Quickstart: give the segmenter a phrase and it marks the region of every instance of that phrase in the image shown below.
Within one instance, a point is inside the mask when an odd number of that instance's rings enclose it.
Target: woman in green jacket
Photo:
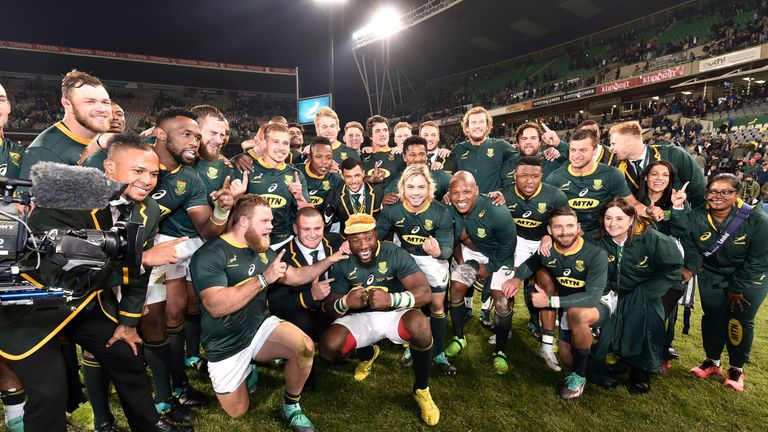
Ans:
[[[744,378],[743,367],[748,359],[754,335],[754,318],[768,291],[768,217],[760,206],[751,207],[738,198],[739,180],[734,174],[724,173],[713,176],[708,182],[706,195],[707,205],[694,210],[688,216],[689,233],[681,239],[685,250],[685,267],[683,271],[683,281],[690,279],[694,273],[698,275],[699,291],[704,314],[702,318],[702,337],[706,358],[701,365],[691,369],[691,373],[701,379],[722,374],[720,359],[724,347],[728,350],[729,368],[723,385],[737,391],[744,391]]]
[[[670,237],[657,231],[644,219],[639,217],[634,207],[623,198],[613,198],[600,209],[600,230],[592,236],[593,242],[608,253],[608,282],[611,289],[619,295],[616,312],[602,328],[598,351],[613,352],[630,368],[630,391],[636,393],[650,392],[650,374],[659,372],[665,338],[664,311],[661,298],[669,291],[679,289],[683,259],[678,247]]]

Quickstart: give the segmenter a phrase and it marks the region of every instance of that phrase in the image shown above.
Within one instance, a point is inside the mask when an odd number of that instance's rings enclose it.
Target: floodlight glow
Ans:
[[[746,81],[751,81],[751,78],[747,77],[746,77],[742,79]]]
[[[346,3],[347,0],[313,0],[317,3],[322,4],[337,4]]]
[[[394,8],[388,7],[383,7],[373,15],[370,21],[367,25],[353,33],[353,39],[359,39],[366,36],[371,35],[381,38],[384,38],[392,35],[398,32],[402,27],[402,23],[400,15]]]
[[[755,83],[760,84],[764,84],[765,82],[765,80],[758,80],[756,81],[755,82]]]
[[[680,92],[684,95],[690,95],[693,93],[690,91],[682,91],[684,92]]]
[[[653,96],[652,99],[654,100],[658,100],[660,99],[659,96]]]

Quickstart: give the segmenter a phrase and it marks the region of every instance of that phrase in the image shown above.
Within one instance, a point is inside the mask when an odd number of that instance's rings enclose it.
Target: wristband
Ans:
[[[228,219],[231,210],[225,210],[221,209],[218,205],[215,205],[212,215],[212,219],[213,223],[217,225],[221,225],[225,224]],[[224,221],[220,223],[216,221]]]
[[[269,285],[269,284],[266,278],[263,274],[258,274],[257,277],[262,286],[262,289],[266,289]]]
[[[99,148],[103,150],[106,150],[106,148],[101,145],[100,140],[100,139],[103,134],[98,134],[95,140]]]
[[[334,303],[334,309],[338,314],[342,315],[346,313],[349,309],[349,307],[347,306],[345,301],[346,295],[345,296],[341,298],[336,300]]]
[[[559,296],[553,296],[548,298],[548,307],[551,308],[556,309],[560,308],[560,300]]]
[[[412,308],[415,304],[415,298],[413,294],[408,291],[404,291],[406,292],[390,293],[392,308]]]

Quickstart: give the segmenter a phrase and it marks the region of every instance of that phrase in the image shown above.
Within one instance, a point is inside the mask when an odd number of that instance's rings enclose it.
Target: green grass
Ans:
[[[362,383],[355,382],[352,376],[356,361],[346,360],[333,365],[322,362],[317,389],[302,396],[302,406],[319,431],[415,431],[419,430],[464,431],[535,430],[580,431],[650,430],[657,431],[765,431],[768,414],[768,317],[764,306],[758,316],[751,360],[745,369],[746,391],[741,394],[725,389],[721,378],[702,381],[690,376],[687,371],[703,359],[699,327],[700,309],[694,310],[690,335],[681,335],[682,307],[675,344],[682,357],[666,375],[653,378],[651,394],[631,396],[623,385],[611,391],[590,384],[581,398],[574,401],[562,401],[556,395],[567,372],[551,373],[537,354],[538,344],[526,333],[527,312],[519,300],[515,310],[512,336],[507,351],[511,371],[504,377],[495,376],[491,367],[491,346],[486,341],[490,335],[474,317],[467,327],[469,345],[453,363],[460,371],[457,377],[438,376],[434,368],[430,382],[431,393],[441,411],[440,424],[430,429],[421,422],[418,409],[411,395],[412,371],[399,365],[402,348],[382,342],[382,354],[375,364],[371,375]],[[196,430],[202,432],[231,432],[240,430],[279,431],[288,430],[277,414],[282,398],[282,371],[272,366],[260,366],[259,388],[251,398],[250,411],[242,419],[230,419],[218,405],[206,378],[196,371],[189,372],[194,385],[210,395],[213,404],[197,411]],[[112,406],[123,428],[127,429],[117,398],[113,395]]]

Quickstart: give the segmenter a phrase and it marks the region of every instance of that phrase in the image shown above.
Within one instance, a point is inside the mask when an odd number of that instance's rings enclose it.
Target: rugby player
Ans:
[[[399,201],[393,205],[384,207],[377,221],[377,234],[379,239],[387,239],[392,233],[396,234],[401,246],[408,251],[427,277],[432,294],[430,304],[430,326],[434,341],[433,356],[435,366],[446,375],[456,375],[456,368],[449,363],[443,351],[447,320],[444,308],[445,298],[449,277],[449,260],[454,249],[453,217],[450,209],[434,198],[435,183],[426,164],[420,163],[409,165],[398,180]],[[425,151],[425,145],[409,145],[417,140],[424,141],[422,137],[409,137],[405,142],[405,154],[409,153],[413,147],[420,147]],[[403,364],[410,365],[413,361],[407,348]]]
[[[452,177],[449,189],[455,225],[455,237],[461,246],[455,249],[454,260],[460,266],[472,268],[476,274],[473,278],[465,276],[466,270],[456,269],[451,273],[450,296],[450,310],[454,336],[444,353],[449,357],[456,356],[467,344],[464,329],[466,310],[464,296],[468,289],[476,280],[483,281],[490,291],[490,295],[496,298],[494,291],[501,290],[501,283],[512,277],[517,236],[514,222],[508,208],[494,205],[490,198],[480,195],[478,187],[471,173],[461,170]],[[495,333],[496,341],[493,359],[493,368],[497,374],[502,375],[508,372],[505,350],[512,319],[512,305],[497,305]]]
[[[432,427],[439,422],[439,410],[433,401],[428,386],[429,372],[433,342],[429,324],[423,313],[416,309],[430,302],[429,282],[409,253],[391,243],[378,241],[375,219],[370,214],[360,213],[352,216],[345,226],[345,230],[352,255],[349,260],[339,262],[331,268],[331,292],[324,301],[324,310],[336,319],[321,337],[320,351],[324,358],[333,359],[346,355],[353,349],[372,346],[367,357],[358,352],[363,359],[355,371],[355,380],[362,381],[369,375],[380,350],[375,343],[385,338],[397,344],[409,343],[413,358],[414,381],[413,394],[420,408],[423,421]]]
[[[316,137],[309,146],[309,156],[306,163],[297,166],[303,173],[305,177],[310,201],[313,207],[322,213],[325,209],[328,196],[331,190],[336,189],[342,182],[341,176],[331,172],[332,166],[334,162],[333,157],[332,146],[329,140],[324,137]]]
[[[256,158],[252,152],[247,153],[253,159],[253,170],[249,173],[243,173],[243,182],[247,184],[247,193],[254,193],[262,195],[269,201],[274,215],[274,229],[270,238],[273,243],[271,247],[275,250],[291,239],[293,219],[297,210],[310,205],[304,174],[294,166],[285,162],[290,150],[290,138],[287,126],[277,123],[268,125],[265,129],[266,146],[263,156]]]
[[[372,185],[364,180],[363,166],[359,159],[347,158],[341,165],[343,182],[328,194],[326,206],[324,212],[324,221],[330,232],[343,233],[346,221],[355,213],[366,213],[376,218],[381,210],[384,191],[377,185]]]
[[[401,156],[395,153],[389,146],[389,137],[388,120],[381,116],[376,115],[367,119],[366,126],[368,135],[371,140],[371,152],[363,155],[362,160],[366,175],[366,181],[372,184],[379,185],[383,188],[386,188],[390,182],[398,178],[400,172],[404,169],[405,165]]]
[[[547,253],[552,245],[552,238],[547,232],[547,223],[552,213],[556,208],[567,206],[567,199],[563,192],[552,186],[542,182],[542,161],[536,156],[523,156],[517,162],[513,186],[504,190],[505,201],[516,225],[517,239],[514,262],[515,269],[536,252]],[[541,310],[533,307],[530,301],[531,284],[525,284],[525,302],[530,314],[528,329],[536,338],[541,340],[540,355],[551,369],[556,371],[560,370],[553,348],[554,336],[555,311],[550,309]],[[525,133],[534,129],[530,127],[521,132]],[[543,326],[539,323],[540,313]]]
[[[358,150],[351,146],[338,142],[338,134],[340,126],[338,115],[330,108],[321,106],[318,110],[314,119],[314,123],[317,136],[325,137],[331,142],[334,162],[331,169],[331,173],[340,173],[343,161],[350,157],[361,160]],[[345,144],[347,140],[346,135],[349,128],[345,128]]]
[[[527,259],[516,271],[515,277],[505,281],[502,286],[504,296],[511,297],[518,292],[524,279],[531,276],[539,269],[544,269],[551,276],[545,285],[536,284],[535,290],[531,295],[533,305],[538,308],[565,309],[560,322],[561,328],[559,346],[560,358],[564,365],[572,367],[572,372],[567,378],[559,395],[564,399],[578,398],[584,391],[586,384],[586,371],[592,343],[592,327],[599,327],[615,309],[616,301],[607,286],[607,270],[608,258],[605,251],[588,242],[581,236],[577,214],[571,207],[561,207],[552,211],[547,230],[554,240],[548,256],[538,253]]]
[[[569,144],[569,163],[553,172],[544,181],[562,190],[568,199],[568,205],[575,209],[579,217],[579,222],[584,233],[591,232],[599,227],[598,214],[600,204],[614,197],[622,197],[641,209],[641,214],[645,214],[646,207],[638,202],[631,193],[619,169],[594,161],[594,154],[597,148],[597,138],[591,130],[578,130],[571,136]]]
[[[248,411],[249,395],[246,380],[251,371],[251,362],[284,359],[285,391],[280,413],[294,431],[314,431],[314,426],[304,414],[299,404],[303,387],[313,363],[314,343],[297,326],[270,315],[266,300],[269,285],[278,281],[291,286],[309,283],[326,271],[331,264],[347,257],[338,252],[315,264],[298,269],[289,266],[281,260],[285,252],[276,255],[270,248],[270,236],[273,213],[267,200],[257,194],[246,194],[236,203],[232,213],[232,226],[222,235],[205,243],[194,255],[190,266],[194,288],[200,300],[202,316],[202,343],[209,361],[208,370],[216,395],[224,411],[232,417],[240,417]]]

